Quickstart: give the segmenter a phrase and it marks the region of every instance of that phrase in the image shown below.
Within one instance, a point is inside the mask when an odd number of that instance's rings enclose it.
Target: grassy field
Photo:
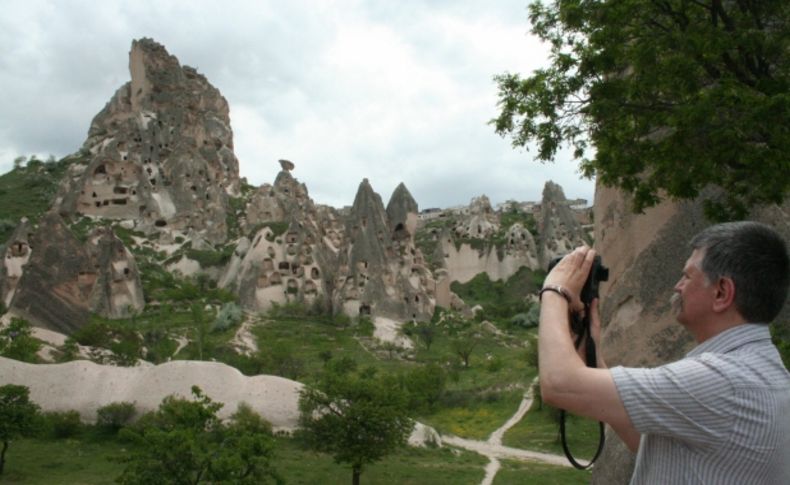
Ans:
[[[63,485],[95,485],[112,484],[124,467],[117,459],[131,452],[130,445],[111,439],[84,438],[80,439],[54,440],[25,439],[13,442],[8,452],[6,470],[0,478],[1,484],[48,485],[56,483]],[[435,449],[422,449],[408,448],[364,469],[361,479],[363,483],[377,485],[391,484],[408,485],[447,485],[478,484],[483,478],[486,459],[474,453],[447,448]],[[334,463],[331,456],[303,450],[291,438],[277,437],[276,442],[276,468],[287,484],[338,484],[351,482],[351,470],[346,466]],[[498,485],[511,484],[580,484],[589,481],[589,473],[545,464],[504,461],[494,483]]]
[[[557,467],[552,465],[506,460],[502,460],[500,469],[493,482],[494,485],[556,485],[589,484],[592,475],[591,471],[582,471],[565,467]]]
[[[503,444],[511,447],[557,454],[563,454],[560,438],[557,417],[557,411],[546,407],[538,410],[535,402],[532,408],[517,425],[510,429],[503,437]],[[587,419],[569,415],[566,420],[566,433],[568,445],[573,455],[584,463],[593,456],[598,446],[599,435],[597,422]]]

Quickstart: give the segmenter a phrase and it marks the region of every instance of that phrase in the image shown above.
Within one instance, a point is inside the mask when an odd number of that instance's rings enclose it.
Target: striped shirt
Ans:
[[[642,435],[631,484],[790,484],[790,376],[771,340],[768,325],[744,324],[730,329],[700,344],[682,360],[653,369],[614,367],[611,372],[621,399],[634,426]]]

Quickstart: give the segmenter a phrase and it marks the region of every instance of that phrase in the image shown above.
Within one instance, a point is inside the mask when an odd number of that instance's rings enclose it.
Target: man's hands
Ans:
[[[590,272],[595,255],[595,251],[587,246],[582,246],[577,248],[572,252],[564,257],[560,262],[555,265],[544,281],[544,285],[552,284],[561,286],[568,291],[572,298],[571,307],[571,312],[578,312],[585,309],[580,297],[581,291]]]

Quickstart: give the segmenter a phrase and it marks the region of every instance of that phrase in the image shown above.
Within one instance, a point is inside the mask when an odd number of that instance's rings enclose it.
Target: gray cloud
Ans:
[[[546,48],[527,35],[528,25],[523,0],[492,2],[480,0],[452,1],[238,1],[230,2],[146,0],[111,2],[25,0],[7,2],[0,23],[0,170],[7,171],[16,155],[62,156],[77,150],[83,142],[92,118],[128,78],[128,53],[132,38],[154,37],[184,64],[198,68],[228,99],[241,173],[253,184],[272,182],[279,168],[275,160],[285,157],[296,162],[295,176],[306,183],[315,201],[339,206],[352,203],[359,182],[366,176],[385,201],[398,183],[404,181],[422,207],[458,205],[483,192],[494,201],[539,199],[544,182],[550,178],[564,187],[567,196],[592,199],[593,182],[579,179],[575,165],[565,153],[556,164],[536,164],[529,152],[515,151],[486,124],[496,113],[496,88],[491,77],[505,71],[526,72],[545,63]]]

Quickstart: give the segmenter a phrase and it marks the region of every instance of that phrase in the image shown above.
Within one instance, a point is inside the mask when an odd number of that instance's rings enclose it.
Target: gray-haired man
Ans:
[[[790,283],[790,263],[785,242],[771,227],[751,221],[715,225],[698,234],[691,242],[692,252],[675,287],[674,303],[677,320],[688,329],[699,345],[682,360],[653,369],[629,368],[595,369],[586,367],[574,348],[568,325],[569,312],[580,309],[579,294],[591,267],[595,252],[583,246],[567,256],[547,276],[542,295],[539,341],[541,394],[553,406],[609,423],[632,451],[639,449],[631,483],[766,483],[790,483],[790,376],[771,340],[767,324],[778,315],[787,296]],[[592,304],[593,335],[600,331],[596,302]]]

